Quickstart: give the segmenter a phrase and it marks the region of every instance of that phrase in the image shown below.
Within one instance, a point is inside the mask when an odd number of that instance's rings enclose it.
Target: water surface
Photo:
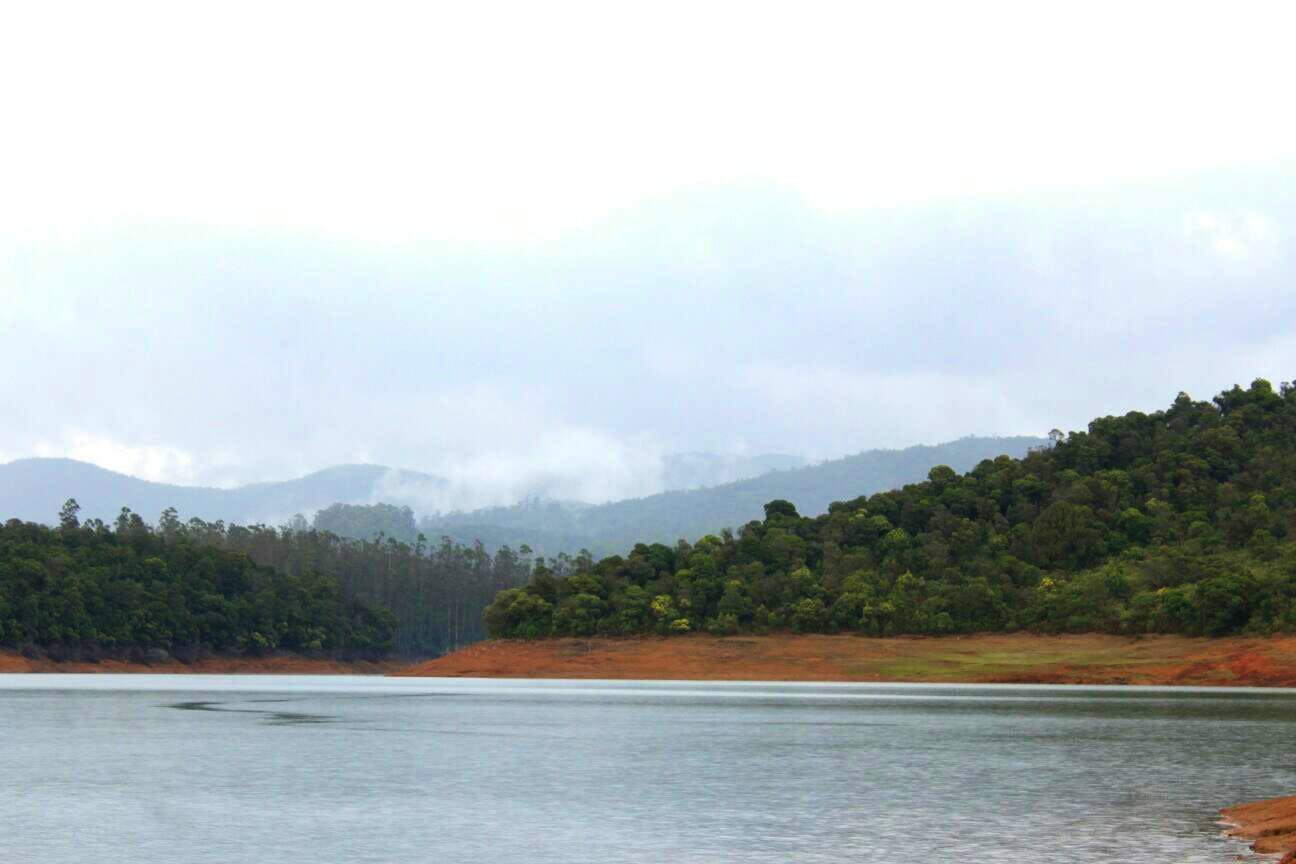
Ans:
[[[893,862],[947,860],[990,862],[1230,862],[1243,850],[1214,824],[1221,804],[1296,791],[1296,692],[1143,688],[619,682],[543,682],[276,676],[0,675],[0,785],[0,861],[63,862],[448,862]]]

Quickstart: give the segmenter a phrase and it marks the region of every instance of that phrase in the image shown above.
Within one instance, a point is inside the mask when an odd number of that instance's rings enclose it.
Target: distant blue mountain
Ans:
[[[175,507],[183,520],[196,517],[206,520],[247,523],[263,522],[278,523],[298,513],[308,515],[333,503],[375,503],[386,487],[435,487],[445,484],[440,477],[374,465],[345,465],[328,468],[293,480],[253,484],[229,489],[183,486],[146,481],[76,460],[56,458],[31,458],[0,465],[0,520],[12,518],[49,523],[56,521],[59,509],[68,498],[75,498],[81,506],[81,519],[99,518],[111,522],[125,505],[152,523],[166,507]]]
[[[736,456],[702,452],[687,452],[667,455],[663,461],[663,475],[662,490],[667,491],[692,489],[720,485],[760,476],[767,473],[804,467],[809,464],[808,460],[798,456],[782,454],[763,454],[752,456]]]
[[[1047,438],[1021,437],[968,437],[935,446],[920,445],[900,450],[872,450],[806,467],[772,471],[740,481],[698,489],[674,491],[595,506],[546,501],[526,501],[517,505],[423,518],[419,528],[429,536],[446,535],[465,543],[479,540],[488,547],[528,545],[541,553],[574,552],[584,547],[598,555],[626,552],[636,542],[661,542],[671,544],[763,518],[763,504],[776,499],[792,501],[804,516],[826,512],[829,504],[922,481],[933,466],[944,464],[959,472],[967,472],[983,460],[1003,455],[1020,457],[1033,447],[1046,446]]]
[[[527,544],[544,555],[588,549],[601,555],[627,551],[634,542],[673,542],[740,526],[763,515],[763,505],[773,499],[790,500],[806,516],[825,512],[829,504],[923,480],[932,467],[942,463],[962,472],[999,455],[1019,457],[1029,449],[1047,444],[1046,439],[1029,437],[992,438],[970,437],[939,445],[870,451],[809,466],[795,456],[727,457],[704,453],[681,454],[665,459],[665,483],[682,487],[654,495],[599,505],[531,499],[512,506],[422,517],[417,528],[429,537],[448,536],[460,542],[480,541],[489,548]],[[183,486],[146,481],[71,459],[31,458],[0,465],[0,518],[53,523],[65,499],[77,498],[83,519],[113,520],[124,505],[153,523],[164,509],[174,506],[184,520],[195,517],[210,521],[280,524],[298,513],[308,517],[335,504],[362,506],[332,509],[323,528],[366,538],[381,530],[389,536],[409,534],[391,528],[392,512],[373,505],[412,505],[435,497],[446,481],[433,475],[376,465],[341,465],[291,480],[254,484],[228,489]],[[732,482],[715,482],[729,476],[746,477]]]
[[[0,522],[10,518],[49,523],[54,521],[64,500],[77,498],[83,519],[99,518],[111,522],[125,505],[152,523],[166,507],[175,507],[183,520],[196,517],[209,521],[277,524],[298,513],[309,516],[334,504],[371,505],[380,503],[418,507],[420,502],[434,500],[446,484],[443,478],[424,473],[372,464],[336,465],[297,479],[252,484],[228,489],[184,486],[147,481],[76,460],[61,458],[27,458],[0,465]],[[772,454],[749,457],[730,457],[707,453],[690,453],[667,456],[664,462],[664,486],[669,489],[705,486],[805,463],[797,457]]]

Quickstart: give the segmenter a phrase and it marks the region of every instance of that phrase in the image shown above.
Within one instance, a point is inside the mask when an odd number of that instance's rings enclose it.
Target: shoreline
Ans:
[[[163,662],[149,663],[107,658],[96,661],[58,661],[41,658],[30,658],[11,650],[0,650],[0,674],[153,674],[340,675],[387,675],[409,666],[412,661],[404,659],[392,659],[376,661],[357,660],[349,661],[331,658],[284,654],[255,657],[209,656],[187,664],[173,658]]]
[[[1277,864],[1296,864],[1296,796],[1285,796],[1230,806],[1223,809],[1220,814],[1230,826],[1226,832],[1228,836],[1250,842],[1250,848],[1256,853],[1266,855],[1282,855]]]
[[[1126,637],[1089,634],[1046,636],[1019,633],[948,637],[869,638],[850,635],[806,635],[784,634],[720,637],[701,634],[666,637],[606,637],[487,641],[393,672],[397,676],[666,680],[1074,684],[1296,687],[1296,637],[1234,637],[1214,639],[1167,636]]]
[[[1296,636],[1207,638],[1172,636],[1125,637],[1090,634],[1047,636],[1019,633],[964,636],[870,638],[851,635],[778,634],[720,637],[709,635],[488,640],[424,662],[401,657],[374,661],[278,654],[258,657],[214,655],[189,663],[173,658],[151,663],[109,657],[93,662],[29,657],[12,650],[0,650],[0,673],[59,674],[336,674],[486,678],[647,680],[1066,684],[1249,687],[1296,687]]]

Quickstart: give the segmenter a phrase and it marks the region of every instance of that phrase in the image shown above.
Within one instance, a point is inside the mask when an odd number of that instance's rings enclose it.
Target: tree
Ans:
[[[788,501],[784,500],[775,500],[769,502],[764,505],[765,518],[767,522],[780,517],[792,519],[799,518],[795,505]]]
[[[180,523],[177,510],[173,507],[168,507],[162,513],[159,519],[159,528],[164,535],[170,538],[175,536],[180,529]]]
[[[928,473],[928,480],[938,489],[942,488],[952,482],[957,478],[957,474],[953,469],[946,465],[936,465]]]
[[[593,594],[579,593],[566,598],[559,605],[553,614],[553,630],[555,635],[586,636],[595,635],[600,619],[608,608],[602,599]]]
[[[78,515],[81,508],[75,498],[69,498],[63,505],[59,512],[59,520],[60,528],[65,531],[75,531],[80,525]]]

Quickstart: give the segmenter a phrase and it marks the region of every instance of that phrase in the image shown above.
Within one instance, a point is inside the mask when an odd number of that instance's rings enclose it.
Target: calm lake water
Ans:
[[[1221,804],[1296,791],[1296,692],[988,686],[846,685],[497,681],[312,677],[0,675],[0,860],[8,862],[261,862],[788,862],[1230,862],[1243,850],[1214,824]]]

